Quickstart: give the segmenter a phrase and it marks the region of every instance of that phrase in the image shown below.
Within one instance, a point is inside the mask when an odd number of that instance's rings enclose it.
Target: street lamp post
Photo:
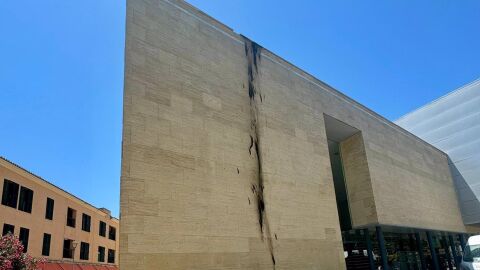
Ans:
[[[72,258],[72,270],[74,270],[74,264],[75,254],[75,250],[78,244],[77,242],[73,241],[72,242],[72,247],[73,251]]]

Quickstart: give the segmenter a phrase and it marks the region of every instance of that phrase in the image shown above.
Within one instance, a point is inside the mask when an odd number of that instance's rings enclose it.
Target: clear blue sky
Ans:
[[[0,154],[97,206],[108,207],[118,216],[121,135],[125,2],[117,0],[83,0],[79,1],[43,0],[0,0],[0,114]],[[192,4],[279,55],[381,114],[392,120],[480,76],[480,0],[434,0],[416,1],[412,0],[370,1],[345,0],[333,1],[307,0],[303,1],[271,0],[190,0]]]

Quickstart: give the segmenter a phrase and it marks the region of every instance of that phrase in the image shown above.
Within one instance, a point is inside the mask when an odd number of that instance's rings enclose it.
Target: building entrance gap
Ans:
[[[367,158],[364,156],[347,152],[351,149],[361,152],[365,152],[361,131],[329,115],[324,115],[325,125],[330,159],[340,225],[342,232],[342,237],[347,270],[393,269],[398,270],[424,270],[457,269],[463,253],[463,246],[467,235],[450,232],[431,231],[422,229],[387,226],[382,225],[377,222],[358,225],[358,219],[359,213],[354,211],[363,211],[363,209],[353,208],[349,199],[349,191],[353,193],[358,190],[353,187],[358,179],[346,178],[346,171],[362,173],[368,172],[368,165],[361,162],[344,162],[341,155],[356,159]],[[358,143],[356,147],[342,148],[347,140],[356,139],[352,136],[357,136]]]
[[[348,125],[334,118],[327,115],[324,115],[328,146],[333,179],[340,225],[342,231],[347,231],[352,229],[352,223],[349,206],[348,197],[341,154],[340,147],[340,143],[349,137],[359,132],[359,130]]]

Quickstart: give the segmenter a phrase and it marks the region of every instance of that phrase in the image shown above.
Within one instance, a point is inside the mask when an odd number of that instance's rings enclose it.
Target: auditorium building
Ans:
[[[466,234],[478,232],[478,227],[464,224],[447,154],[290,63],[183,1],[177,0],[127,0],[126,44],[121,194],[120,269],[125,270],[177,269],[293,269],[376,269],[381,266],[385,269],[455,269]]]

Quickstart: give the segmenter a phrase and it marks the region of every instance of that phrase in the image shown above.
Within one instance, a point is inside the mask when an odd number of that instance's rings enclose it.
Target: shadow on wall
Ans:
[[[470,186],[455,165],[452,160],[448,157],[449,166],[457,193],[459,204],[461,211],[463,220],[465,224],[470,225],[480,223],[480,202]]]

